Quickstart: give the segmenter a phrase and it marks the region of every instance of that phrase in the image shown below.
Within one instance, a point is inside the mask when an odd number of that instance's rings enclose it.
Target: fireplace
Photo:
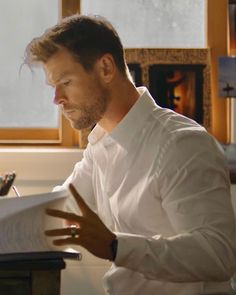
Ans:
[[[126,57],[130,71],[136,86],[146,85],[158,105],[168,108],[193,119],[204,126],[209,132],[211,128],[211,112],[210,89],[209,49],[161,49],[126,49]]]

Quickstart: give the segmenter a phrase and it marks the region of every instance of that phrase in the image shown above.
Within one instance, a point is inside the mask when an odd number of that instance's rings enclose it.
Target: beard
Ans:
[[[88,107],[84,106],[77,109],[78,117],[77,119],[70,119],[70,122],[73,128],[80,130],[85,128],[89,128],[93,126],[99,121],[100,121],[104,114],[107,108],[104,100],[102,104],[94,104],[92,108],[89,105]]]
[[[67,117],[69,120],[73,128],[79,130],[87,128],[92,128],[95,124],[101,120],[103,116],[107,109],[109,102],[109,95],[107,89],[103,88],[100,86],[98,90],[90,92],[92,93],[86,103],[70,106],[70,110],[71,109],[75,110],[71,117],[69,114]]]

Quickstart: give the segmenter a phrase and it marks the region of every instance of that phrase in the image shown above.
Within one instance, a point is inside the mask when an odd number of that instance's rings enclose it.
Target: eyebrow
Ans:
[[[59,74],[60,75],[55,75],[55,78],[52,80],[46,80],[46,84],[51,85],[57,84],[60,80],[61,80],[67,75],[71,72],[68,71],[65,71]]]

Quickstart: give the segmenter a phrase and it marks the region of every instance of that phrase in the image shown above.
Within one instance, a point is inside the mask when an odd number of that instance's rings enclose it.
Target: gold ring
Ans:
[[[70,228],[70,234],[72,238],[78,238],[79,234],[78,236],[77,227],[76,225],[71,225]]]

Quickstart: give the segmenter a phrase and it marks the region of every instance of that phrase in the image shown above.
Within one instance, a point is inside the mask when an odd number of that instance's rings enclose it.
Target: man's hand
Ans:
[[[71,231],[71,227],[63,228],[59,229],[55,229],[44,231],[47,236],[59,237],[52,242],[56,245],[62,245],[75,244],[80,245],[96,256],[100,258],[112,260],[112,251],[110,246],[112,241],[116,238],[115,234],[110,231],[103,223],[100,219],[88,206],[76,190],[74,186],[71,183],[69,186],[70,190],[76,201],[81,211],[81,216],[71,213],[53,209],[47,209],[46,213],[51,216],[61,218],[66,220],[67,224],[72,224],[76,226],[75,231],[75,235],[73,236]]]

